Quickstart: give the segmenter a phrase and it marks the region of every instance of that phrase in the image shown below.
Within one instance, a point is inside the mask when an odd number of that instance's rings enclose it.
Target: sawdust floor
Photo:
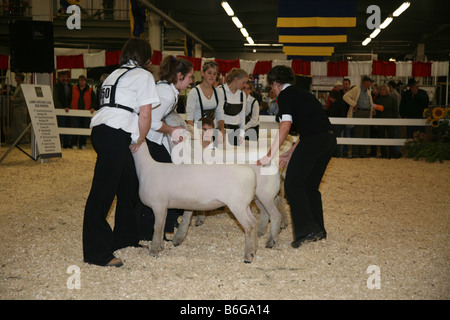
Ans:
[[[325,220],[328,236],[327,240],[305,245],[298,249],[291,249],[292,233],[291,226],[281,232],[279,242],[275,248],[267,250],[264,246],[267,235],[260,239],[256,257],[251,265],[243,263],[244,235],[237,222],[227,212],[208,216],[204,225],[199,227],[191,226],[185,241],[179,248],[166,241],[165,249],[158,258],[151,257],[146,249],[128,248],[117,251],[116,255],[125,261],[122,268],[104,268],[83,263],[82,250],[82,223],[84,207],[90,187],[95,161],[95,153],[89,145],[87,150],[63,150],[63,157],[41,164],[31,160],[18,150],[13,150],[0,165],[0,299],[283,299],[450,299],[449,251],[450,163],[430,163],[405,159],[390,160],[378,159],[332,159],[321,186]],[[75,284],[74,275],[79,276],[79,289],[69,289]],[[113,221],[113,211],[108,220]]]

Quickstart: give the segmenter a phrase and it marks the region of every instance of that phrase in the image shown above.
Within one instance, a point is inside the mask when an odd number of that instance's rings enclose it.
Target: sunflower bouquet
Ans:
[[[425,133],[415,132],[413,139],[407,141],[405,145],[406,157],[417,159],[423,158],[427,161],[434,162],[438,160],[441,162],[444,160],[450,160],[450,131],[449,129],[450,107],[429,107],[423,110],[423,115],[426,123],[431,125],[431,133]]]

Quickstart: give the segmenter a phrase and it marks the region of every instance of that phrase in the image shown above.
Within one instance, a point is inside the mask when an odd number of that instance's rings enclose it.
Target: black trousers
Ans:
[[[154,214],[151,208],[146,206],[139,199],[138,210],[138,216],[140,239],[143,240],[152,240],[153,236],[154,225],[155,219]],[[149,149],[150,154],[154,160],[158,162],[171,163],[171,156],[167,150],[164,145],[160,145],[151,141],[146,138],[147,145]],[[177,219],[179,215],[183,213],[183,210],[177,209],[168,209],[167,214],[165,227],[164,231],[170,233],[174,232],[174,227],[178,225]]]
[[[314,136],[301,139],[290,159],[286,172],[285,185],[285,190],[290,206],[295,238],[302,237],[315,232],[325,231],[321,195],[319,188],[321,181],[331,157],[336,148],[336,139],[334,135],[329,133],[322,133]]]
[[[83,245],[84,261],[93,264],[104,265],[114,258],[113,252],[118,249],[129,246],[137,246],[139,241],[136,206],[139,198],[138,193],[138,181],[134,161],[129,148],[131,141],[130,134],[120,129],[114,129],[105,125],[99,125],[92,129],[91,139],[97,158],[92,185],[87,201],[85,209],[83,227]],[[117,194],[117,202],[115,216],[114,231],[110,226],[106,219],[110,208]]]

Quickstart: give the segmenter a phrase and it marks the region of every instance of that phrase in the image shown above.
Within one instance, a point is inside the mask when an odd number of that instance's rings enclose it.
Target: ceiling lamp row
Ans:
[[[384,29],[393,21],[394,17],[398,17],[399,16],[410,6],[410,2],[404,2],[402,5],[393,12],[392,16],[387,17],[384,21],[384,22],[380,24],[379,28],[376,28],[369,36],[369,37],[365,39],[362,43],[363,46],[365,46],[380,33],[382,29]]]
[[[221,1],[221,5],[227,14],[227,15],[231,17],[232,20],[236,26],[241,32],[244,37],[247,41],[249,45],[253,45],[255,44],[253,40],[249,35],[247,31],[244,27],[242,23],[240,22],[239,18],[234,15],[234,12],[230,5],[225,1]]]

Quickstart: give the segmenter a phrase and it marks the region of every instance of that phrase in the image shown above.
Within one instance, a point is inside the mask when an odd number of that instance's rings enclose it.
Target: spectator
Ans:
[[[405,91],[402,96],[400,106],[400,115],[402,118],[415,119],[422,119],[424,109],[428,107],[429,102],[429,98],[427,93],[423,90],[418,88],[418,82],[416,82],[414,78],[413,78],[408,81],[409,90]],[[407,137],[411,139],[416,131],[424,132],[424,126],[407,126]]]
[[[379,88],[378,84],[374,83],[372,86],[371,93],[373,102],[374,101],[379,97]],[[378,127],[373,125],[372,124],[369,128],[369,136],[372,138],[377,138],[378,136]],[[371,145],[370,148],[370,152],[368,156],[373,157],[377,157],[377,151],[378,147],[374,145]]]
[[[358,118],[371,118],[373,113],[373,101],[369,89],[373,81],[372,79],[365,75],[362,80],[361,86],[356,86],[349,90],[343,97],[344,101],[346,101],[350,106],[348,116]],[[369,126],[355,126],[354,131],[354,136],[358,138],[369,138]],[[352,145],[352,157],[366,157],[367,146],[362,145]]]
[[[342,96],[346,93],[351,89],[351,80],[348,78],[344,78],[342,83],[343,85],[343,89],[342,87],[341,94]],[[353,137],[353,125],[345,125],[344,128],[344,137],[349,138]],[[347,157],[349,148],[348,145],[342,145],[342,156]],[[344,104],[345,102],[348,110],[350,106],[344,100]]]
[[[23,73],[15,73],[15,80],[17,84],[16,88],[13,95],[10,99],[11,103],[12,111],[11,140],[8,142],[12,143],[24,132],[28,124],[28,111],[26,103],[25,98],[22,91],[21,84],[24,82],[25,76]],[[22,138],[18,143],[25,144],[30,143],[31,139],[31,134],[29,130]]]
[[[342,88],[343,94],[347,93],[350,89],[351,85],[351,80],[348,78],[344,78],[342,84]]]
[[[384,84],[380,86],[380,95],[373,101],[377,104],[383,106],[383,111],[377,110],[375,117],[380,118],[399,118],[399,115],[395,100],[391,94],[388,85]],[[377,134],[379,138],[395,138],[395,130],[394,126],[377,126]],[[380,149],[382,158],[388,158],[386,159],[394,158],[398,157],[393,147],[381,146]]]
[[[340,92],[336,90],[332,90],[329,96],[331,102],[329,112],[330,117],[347,117],[348,109],[348,104],[343,100]],[[333,126],[333,130],[336,137],[341,137],[345,127],[345,125],[335,124]],[[333,155],[335,157],[342,157],[342,145],[337,145],[335,151]]]
[[[401,96],[398,90],[397,89],[397,85],[395,81],[392,80],[388,82],[388,84],[389,88],[391,96],[392,96],[396,103],[396,107],[397,113],[400,118],[400,114],[399,112],[401,100]],[[399,158],[403,155],[402,154],[400,150],[400,146],[395,146],[393,147],[394,151],[394,156],[395,158]],[[394,129],[394,137],[399,139],[400,135],[400,130],[399,126],[395,126]]]
[[[343,90],[343,83],[340,81],[336,81],[333,86],[333,87],[332,91],[336,91],[341,92],[339,91]],[[326,110],[329,111],[331,103],[330,95],[328,95],[327,99]]]
[[[64,71],[58,73],[58,80],[54,87],[53,94],[54,104],[55,108],[62,109],[66,109],[66,112],[68,112],[72,97],[72,87],[68,81],[67,73]],[[58,127],[70,128],[72,126],[72,122],[71,117],[67,116],[57,116]],[[71,135],[60,135],[61,140],[63,148],[71,148]]]
[[[80,75],[78,79],[78,84],[72,87],[72,92],[71,109],[88,110],[92,113],[97,109],[97,100],[95,94],[92,89],[87,83],[87,79],[84,75]],[[72,148],[75,149],[79,148],[84,150],[86,147],[86,135],[74,135],[72,138]],[[75,128],[89,128],[90,121],[90,117],[72,117],[72,123]],[[65,109],[68,111],[68,108]]]
[[[269,106],[269,111],[268,109],[269,115],[273,115],[277,116],[278,115],[278,111],[279,109],[277,101],[277,97],[274,92],[273,89],[270,89],[269,94],[269,98],[268,96],[267,102]]]

